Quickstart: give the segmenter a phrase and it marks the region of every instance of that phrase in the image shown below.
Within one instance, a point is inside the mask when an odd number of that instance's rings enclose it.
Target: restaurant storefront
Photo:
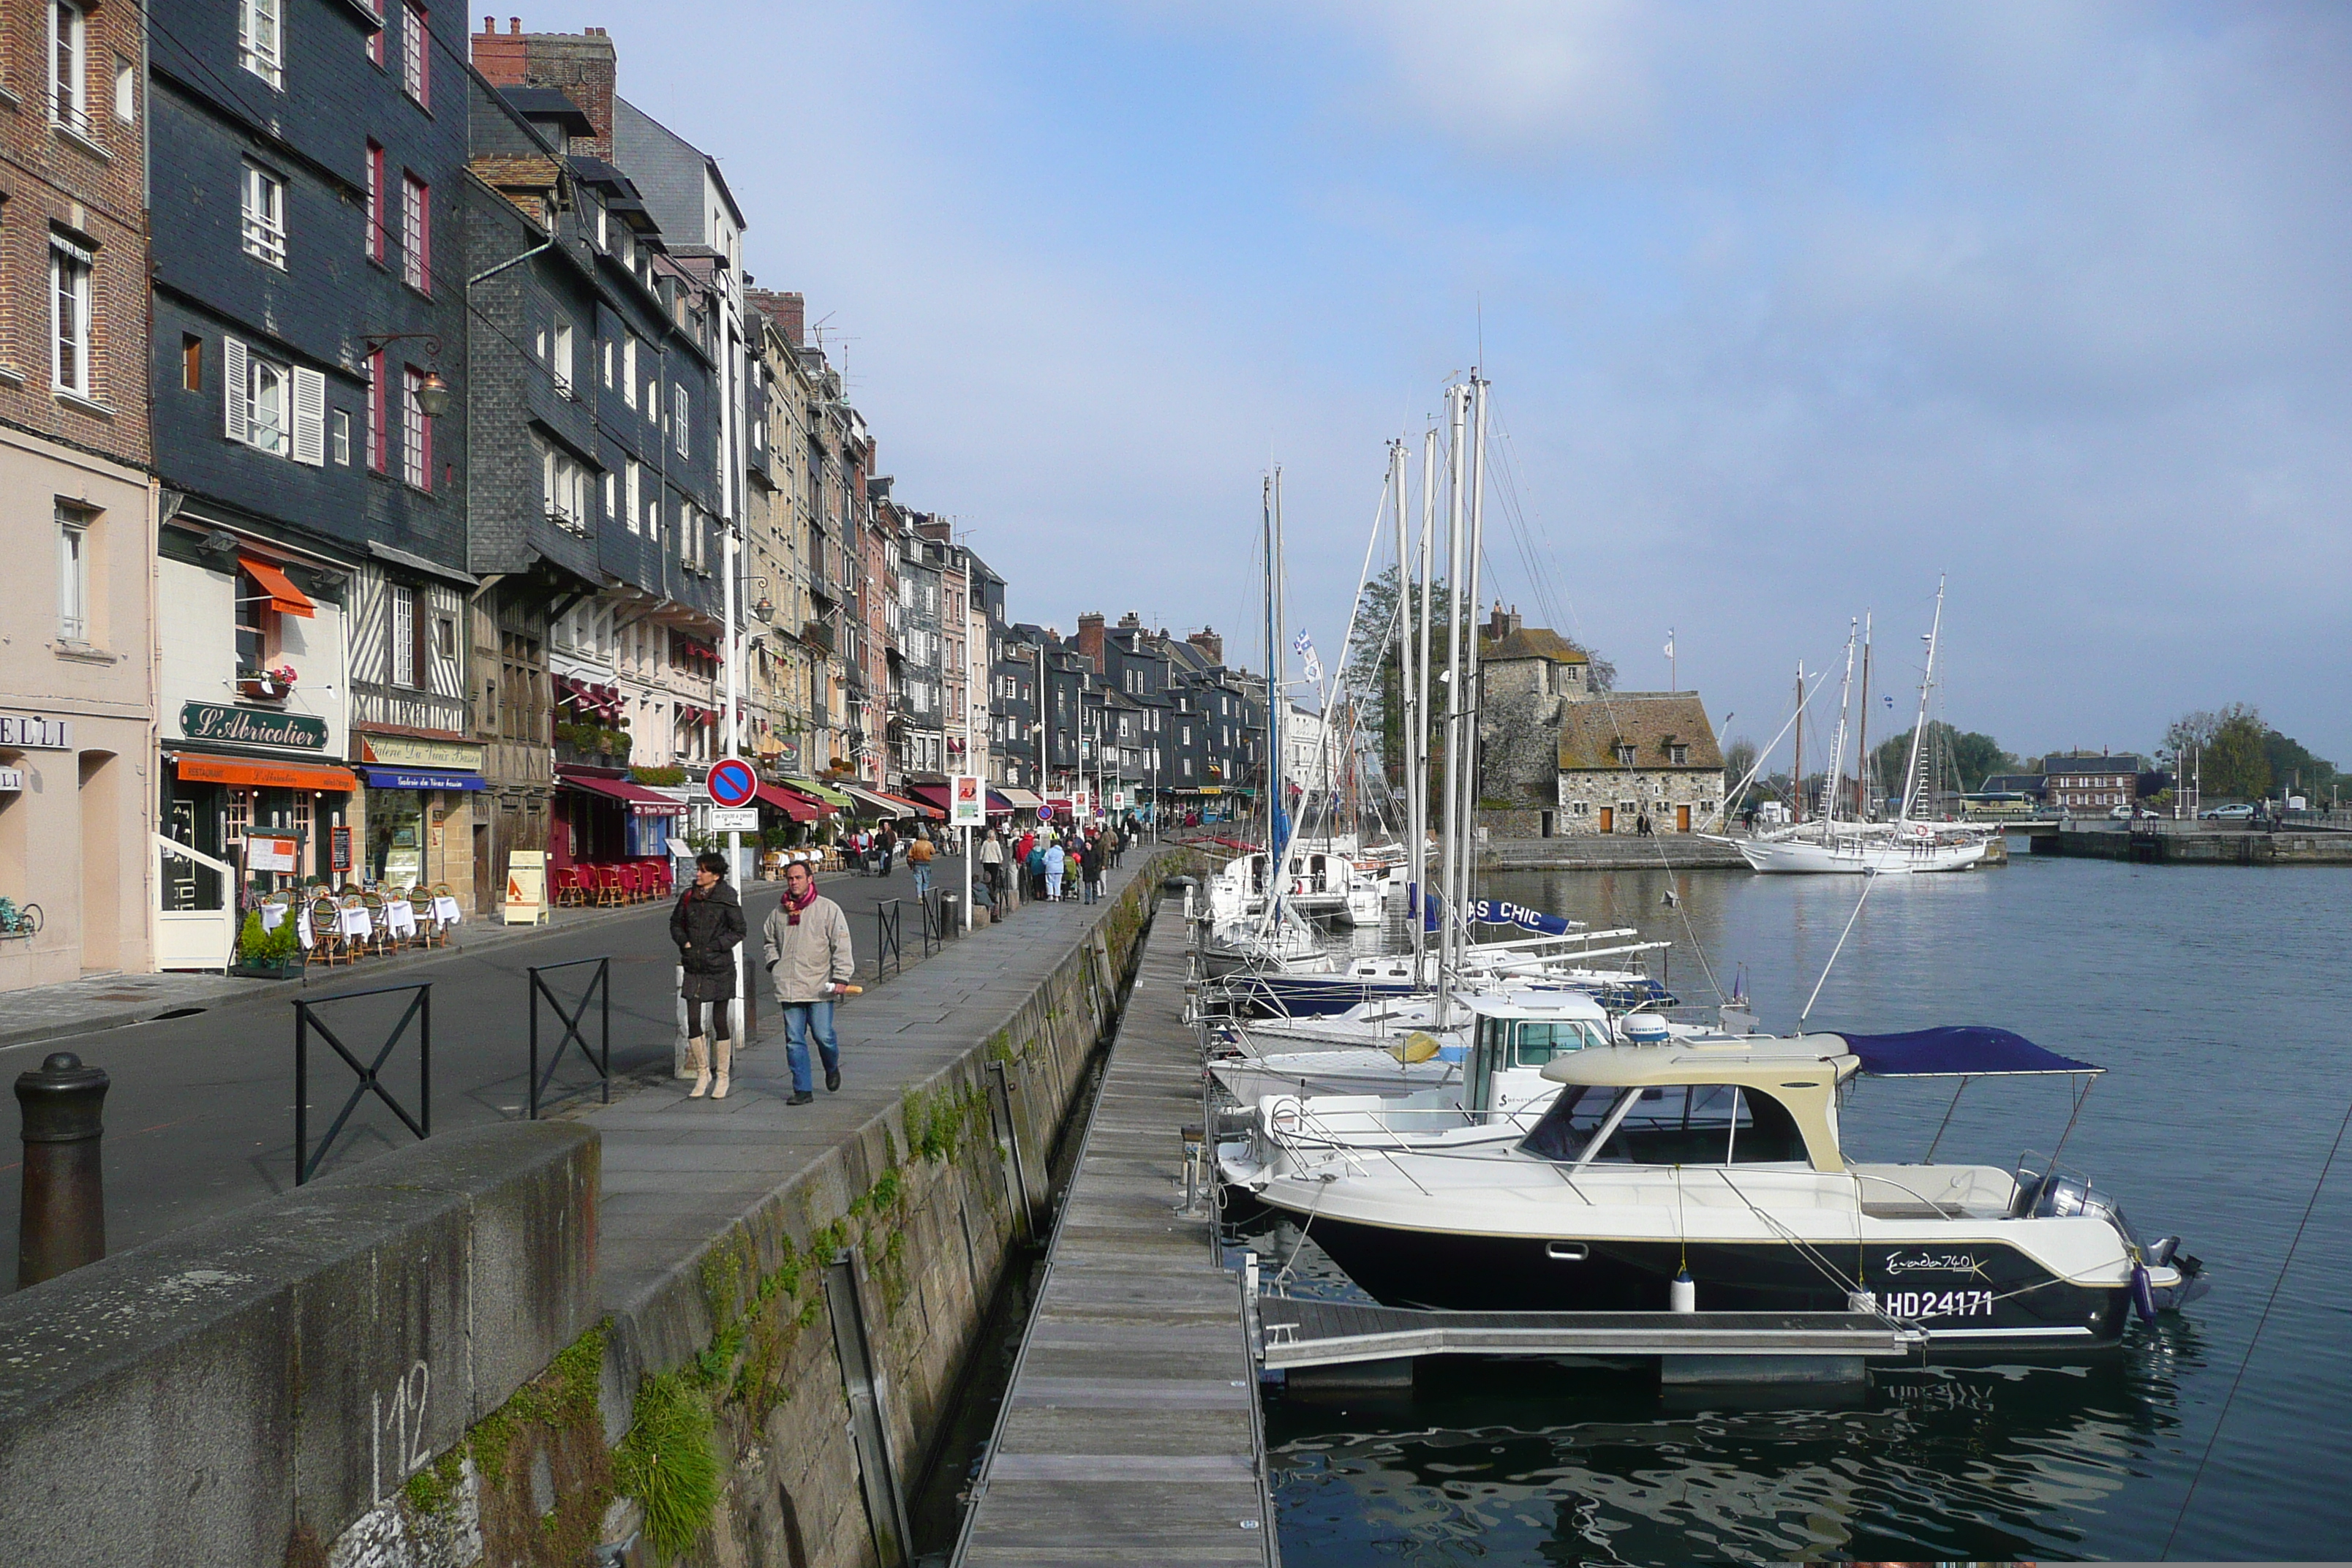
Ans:
[[[481,771],[483,746],[454,741],[364,731],[354,734],[355,773],[364,788],[356,806],[355,872],[366,883],[390,888],[446,888],[463,908],[473,908],[475,803],[487,788]]]
[[[684,801],[613,773],[559,767],[556,772],[558,786],[549,839],[551,876],[585,867],[642,867],[670,878],[671,840],[683,835]]]

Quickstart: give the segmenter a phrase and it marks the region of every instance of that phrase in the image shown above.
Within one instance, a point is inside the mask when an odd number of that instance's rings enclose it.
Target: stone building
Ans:
[[[146,108],[140,7],[13,5],[0,44],[5,79],[17,89],[0,112],[0,193],[6,196],[0,255],[0,530],[15,568],[0,586],[0,617],[11,633],[0,645],[0,896],[41,909],[38,932],[0,931],[0,991],[79,978],[85,972],[151,969],[150,914],[159,866],[149,846],[157,797],[153,700],[150,687],[156,507],[148,476],[147,245],[141,205]]]
[[[1589,656],[1550,629],[1525,626],[1518,615],[1496,605],[1480,634],[1480,795],[1483,819],[1493,833],[1542,837],[1637,831],[1644,815],[1657,832],[1719,831],[1724,792],[1723,758],[1701,699],[1695,693],[1595,691]]]

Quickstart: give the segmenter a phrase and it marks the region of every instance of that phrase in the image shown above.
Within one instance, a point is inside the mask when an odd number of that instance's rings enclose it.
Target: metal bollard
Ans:
[[[101,1160],[101,1111],[110,1079],[104,1069],[85,1066],[73,1052],[58,1052],[47,1057],[39,1070],[20,1073],[14,1086],[22,1109],[24,1152],[17,1282],[19,1290],[102,1258],[106,1253]]]

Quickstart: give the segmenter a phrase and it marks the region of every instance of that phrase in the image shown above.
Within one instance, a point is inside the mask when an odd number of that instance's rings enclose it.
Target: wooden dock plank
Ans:
[[[1185,931],[1166,915],[1153,923],[1055,1235],[1045,1279],[982,1471],[956,1563],[963,1564],[1226,1564],[1278,1565],[1256,1411],[1256,1373],[1246,1342],[1238,1280],[1214,1265],[1207,1220],[1183,1215],[1181,1125],[1200,1121],[1199,1058],[1194,1034],[1181,1023]]]

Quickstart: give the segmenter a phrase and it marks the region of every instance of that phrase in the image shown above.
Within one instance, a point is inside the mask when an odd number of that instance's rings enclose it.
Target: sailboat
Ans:
[[[1857,641],[1850,633],[1837,734],[1817,819],[1766,830],[1745,838],[1708,837],[1734,846],[1753,869],[1760,873],[1893,875],[1967,870],[1984,860],[1991,830],[1931,822],[1912,816],[1924,793],[1922,752],[1927,734],[1946,587],[1939,582],[1902,795],[1895,818],[1876,823],[1841,816],[1843,773]]]

